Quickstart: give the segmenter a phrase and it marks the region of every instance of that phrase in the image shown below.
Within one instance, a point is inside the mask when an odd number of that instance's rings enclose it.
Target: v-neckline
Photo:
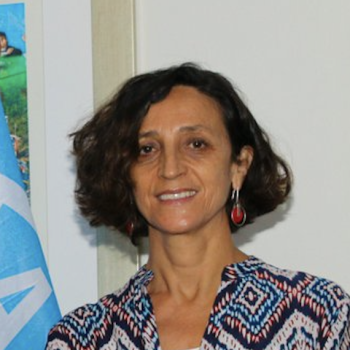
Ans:
[[[262,261],[254,256],[250,256],[241,262],[230,264],[224,267],[221,276],[221,281],[209,315],[203,335],[201,339],[201,343],[199,347],[190,349],[188,350],[194,350],[201,349],[208,334],[213,333],[217,333],[217,339],[221,329],[220,324],[221,314],[225,311],[229,304],[221,305],[219,296],[221,291],[229,284],[238,279],[243,278],[247,275],[252,273],[261,266]],[[141,269],[143,273],[141,287],[143,296],[142,300],[148,302],[143,304],[144,312],[148,307],[149,320],[146,321],[142,328],[146,332],[142,332],[143,336],[143,340],[145,343],[145,349],[150,350],[161,350],[160,341],[157,324],[152,301],[147,289],[148,284],[154,279],[154,273],[144,265]],[[220,309],[221,311],[219,316],[216,311]]]

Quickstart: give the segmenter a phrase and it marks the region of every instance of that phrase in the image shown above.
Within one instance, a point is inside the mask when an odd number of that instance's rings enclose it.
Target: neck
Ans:
[[[149,287],[149,293],[168,293],[177,299],[191,299],[197,297],[199,292],[204,294],[213,289],[215,293],[220,283],[223,268],[227,265],[245,260],[247,256],[237,249],[234,244],[230,232],[228,225],[222,230],[215,232],[202,232],[187,234],[180,234],[176,235],[166,234],[150,229],[150,258],[147,266],[153,271],[155,276]]]

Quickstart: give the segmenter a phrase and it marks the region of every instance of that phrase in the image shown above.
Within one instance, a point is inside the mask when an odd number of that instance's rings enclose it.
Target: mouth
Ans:
[[[194,196],[196,193],[196,191],[192,190],[185,190],[181,191],[171,192],[166,192],[161,194],[157,196],[161,201],[171,201],[189,198]]]

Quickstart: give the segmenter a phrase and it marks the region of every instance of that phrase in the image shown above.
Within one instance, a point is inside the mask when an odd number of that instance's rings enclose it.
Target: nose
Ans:
[[[161,160],[160,159],[159,173],[160,177],[167,179],[174,179],[182,175],[185,171],[185,167],[183,163],[181,155],[179,151],[175,149],[164,149],[162,153]]]

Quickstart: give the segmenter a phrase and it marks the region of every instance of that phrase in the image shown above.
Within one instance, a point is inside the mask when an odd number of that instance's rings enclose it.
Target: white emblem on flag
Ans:
[[[51,294],[52,290],[41,268],[38,268],[0,280],[0,299],[13,294],[32,288],[32,289],[16,307],[9,314],[0,303],[0,328],[2,338],[0,344],[0,350],[4,350],[6,347],[27,323],[39,310],[47,300]]]
[[[35,230],[35,227],[25,191],[15,182],[4,175],[0,174],[0,209],[2,205],[6,205],[12,209],[25,219]]]

